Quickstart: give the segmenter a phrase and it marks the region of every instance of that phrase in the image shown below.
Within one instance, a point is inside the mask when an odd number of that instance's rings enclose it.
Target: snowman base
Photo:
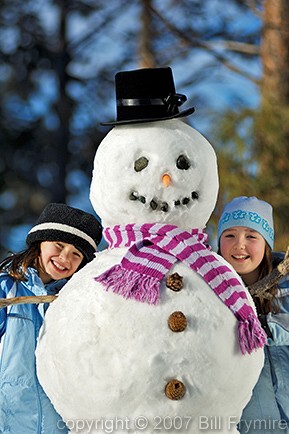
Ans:
[[[213,433],[218,432],[215,425],[219,423],[221,434],[238,433],[236,426],[249,399],[263,365],[263,350],[243,355],[240,350],[238,335],[238,322],[232,313],[199,276],[182,263],[176,263],[169,272],[170,276],[176,273],[184,279],[180,292],[166,286],[168,275],[161,282],[159,304],[152,305],[125,298],[110,291],[106,291],[100,283],[95,281],[95,270],[99,273],[109,268],[112,261],[118,263],[125,253],[125,249],[101,252],[94,260],[73,276],[47,311],[45,324],[41,332],[36,353],[38,376],[43,387],[58,412],[66,422],[72,433],[105,433],[109,432],[127,434],[163,432],[167,431],[191,434]],[[180,331],[173,331],[169,326],[169,319],[172,314],[180,312],[186,316],[187,325]],[[174,400],[166,395],[166,387],[173,379],[184,385],[184,392]],[[79,295],[85,287],[85,298]],[[136,422],[144,426],[134,427]]]

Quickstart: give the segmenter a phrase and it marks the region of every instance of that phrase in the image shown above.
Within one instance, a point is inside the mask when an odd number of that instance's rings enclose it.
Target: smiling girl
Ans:
[[[221,237],[220,243],[222,255],[235,269],[247,286],[251,285],[260,279],[261,271],[263,267],[262,263],[266,248],[266,242],[262,235],[259,232],[248,227],[236,226],[231,228],[224,230]]]
[[[268,342],[265,348],[265,361],[263,369],[253,392],[252,398],[244,409],[239,427],[240,433],[273,434],[289,433],[289,295],[289,277],[285,276],[273,287],[269,291],[268,298],[253,297],[259,319],[268,337]],[[219,252],[234,268],[247,286],[253,285],[272,271],[283,258],[283,254],[272,252],[274,244],[273,212],[270,204],[255,197],[248,197],[242,196],[234,199],[224,207],[218,226],[218,234]]]
[[[101,227],[97,220],[94,216],[83,211],[60,203],[51,203],[45,207],[36,224],[30,231],[26,239],[28,247],[25,251],[9,256],[0,263],[0,298],[42,295],[55,295],[71,276],[80,268],[93,259],[97,246],[101,239]],[[35,349],[40,328],[42,324],[47,305],[41,304],[18,304],[0,310],[0,336],[2,347],[0,363],[0,433],[4,432],[32,434],[66,434],[67,430],[39,383],[36,374]]]

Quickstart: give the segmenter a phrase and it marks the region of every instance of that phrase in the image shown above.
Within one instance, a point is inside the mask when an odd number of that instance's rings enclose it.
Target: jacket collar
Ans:
[[[52,281],[45,285],[40,278],[36,269],[28,266],[28,270],[25,276],[27,280],[24,283],[30,291],[37,295],[55,294],[59,292],[62,287],[67,281],[66,279],[56,280],[58,281]]]

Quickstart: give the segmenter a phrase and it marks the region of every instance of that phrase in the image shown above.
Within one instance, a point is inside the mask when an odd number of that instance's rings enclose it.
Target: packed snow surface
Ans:
[[[148,433],[168,431],[195,434],[207,432],[237,433],[236,425],[258,379],[263,363],[263,351],[259,350],[242,356],[239,345],[236,318],[201,277],[180,261],[175,264],[161,282],[159,302],[155,305],[124,298],[96,282],[94,278],[114,265],[119,264],[128,248],[113,248],[97,253],[95,259],[74,275],[61,291],[59,297],[48,309],[36,352],[38,376],[44,389],[72,432],[95,433]],[[175,225],[184,230],[204,228],[215,206],[218,190],[218,178],[216,157],[213,148],[200,133],[179,120],[157,122],[115,127],[105,138],[96,153],[91,189],[91,201],[104,226],[151,223],[166,223]],[[185,394],[180,400],[169,399],[165,392],[166,385],[174,378],[185,385]],[[188,321],[184,331],[174,332],[168,327],[168,318],[174,312],[182,312]],[[176,273],[184,279],[181,291],[174,291],[166,285],[166,278]],[[164,175],[169,175],[170,184],[164,185]]]

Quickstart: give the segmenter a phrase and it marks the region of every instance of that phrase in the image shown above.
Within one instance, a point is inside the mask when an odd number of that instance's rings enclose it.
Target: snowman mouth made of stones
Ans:
[[[154,211],[161,211],[165,213],[169,212],[171,208],[176,207],[189,206],[195,201],[199,199],[199,192],[195,190],[190,192],[190,193],[174,200],[170,204],[166,201],[159,198],[155,196],[151,198],[147,197],[143,194],[136,190],[132,190],[130,193],[129,198],[132,201],[138,201],[144,205],[149,204],[149,207]],[[177,169],[182,170],[187,170],[191,167],[191,163],[188,157],[184,154],[180,154],[176,161],[176,165]],[[143,170],[149,165],[149,160],[144,156],[140,156],[134,163],[134,169],[137,173]],[[172,181],[171,177],[168,173],[164,173],[161,178],[164,187],[168,187]]]

